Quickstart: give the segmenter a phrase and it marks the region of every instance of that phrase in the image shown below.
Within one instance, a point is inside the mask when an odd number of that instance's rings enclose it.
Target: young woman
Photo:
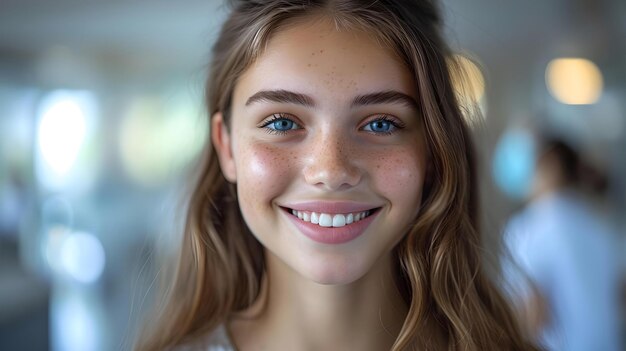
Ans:
[[[440,16],[433,0],[250,0],[236,1],[213,50],[213,60],[207,83],[207,100],[211,121],[211,140],[191,201],[176,275],[155,325],[140,339],[138,350],[183,349],[223,350],[517,350],[532,349],[522,339],[509,309],[481,268],[475,176],[471,142],[455,96],[447,63],[450,54],[440,34]]]

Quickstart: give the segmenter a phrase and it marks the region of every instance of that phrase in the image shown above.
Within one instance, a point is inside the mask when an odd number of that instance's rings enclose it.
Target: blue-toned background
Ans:
[[[158,285],[159,267],[155,258],[166,256],[176,244],[184,211],[184,197],[197,156],[206,140],[207,127],[203,104],[203,84],[210,46],[226,13],[220,1],[129,1],[11,0],[0,2],[0,350],[113,350],[129,348],[138,322]],[[482,117],[470,117],[479,150],[486,244],[494,256],[503,222],[520,206],[533,166],[532,130],[549,128],[575,144],[609,179],[608,195],[602,202],[603,209],[616,222],[624,243],[626,188],[626,2],[619,0],[586,0],[476,1],[446,0],[442,2],[446,21],[445,29],[458,60],[467,68],[468,85],[460,97],[473,96],[479,100]]]

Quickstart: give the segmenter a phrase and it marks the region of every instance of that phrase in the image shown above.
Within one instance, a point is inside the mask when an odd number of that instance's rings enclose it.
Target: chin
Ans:
[[[301,262],[305,265],[298,270],[301,275],[314,282],[323,285],[344,285],[352,283],[360,279],[365,276],[371,267],[357,259],[345,256],[338,258],[321,258],[314,264],[307,262]]]

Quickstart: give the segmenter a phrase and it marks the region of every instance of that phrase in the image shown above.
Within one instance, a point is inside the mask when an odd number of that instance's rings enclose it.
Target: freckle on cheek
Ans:
[[[278,175],[284,175],[288,174],[290,166],[294,163],[291,161],[297,159],[297,155],[283,150],[277,150],[271,147],[265,146],[255,146],[256,150],[252,152],[250,156],[243,160],[244,166],[249,169],[252,177],[266,177]]]

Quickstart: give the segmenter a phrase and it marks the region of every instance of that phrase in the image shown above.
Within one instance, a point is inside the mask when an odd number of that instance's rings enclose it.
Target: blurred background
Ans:
[[[136,1],[4,0],[0,2],[0,350],[124,350],[130,347],[138,323],[158,285],[159,269],[154,256],[166,255],[179,237],[184,208],[184,197],[196,157],[206,139],[207,125],[203,105],[203,83],[211,45],[226,13],[221,1]],[[444,0],[445,32],[470,83],[460,99],[470,96],[480,102],[481,117],[467,115],[476,135],[479,156],[488,262],[493,262],[505,223],[528,203],[537,154],[537,131],[548,132],[569,142],[595,171],[593,206],[613,228],[618,258],[625,256],[626,205],[626,2],[619,0],[532,0],[528,1]],[[623,259],[614,262],[623,272]]]

